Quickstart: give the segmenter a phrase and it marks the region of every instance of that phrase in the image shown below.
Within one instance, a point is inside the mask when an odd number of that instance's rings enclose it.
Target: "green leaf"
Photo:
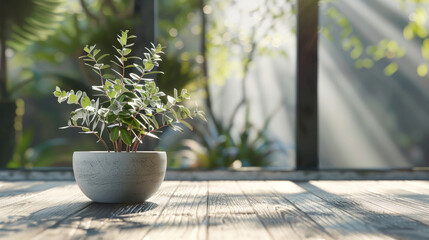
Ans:
[[[133,64],[135,68],[138,68],[136,69],[140,71],[139,72],[143,74],[144,72],[144,70],[142,66],[134,63],[135,64]]]
[[[193,129],[193,127],[187,122],[183,120],[179,120],[180,123],[184,125],[192,131]]]
[[[115,98],[116,96],[116,92],[117,91],[113,90],[108,92],[108,96],[111,98]]]
[[[144,65],[146,71],[150,71],[154,68],[154,64],[153,63],[148,61],[148,63],[147,61]]]
[[[162,49],[162,48],[161,44],[158,44],[156,48],[156,52],[160,52]]]
[[[199,112],[198,114],[197,112],[197,115],[201,120],[206,121],[207,121],[207,120],[204,115],[204,114]]]
[[[88,96],[85,95],[81,100],[81,104],[83,108],[85,108],[89,106],[91,106],[91,101]]]
[[[135,80],[139,80],[140,78],[141,77],[136,74],[132,73],[129,74],[132,79]]]
[[[153,72],[148,72],[144,74],[146,75],[159,74],[164,74],[164,72],[160,71],[151,71]]]
[[[132,145],[133,141],[132,142],[132,138],[127,130],[128,129],[122,128],[120,129],[122,141],[127,145]]]
[[[79,100],[82,95],[82,91],[78,90],[76,93],[77,99]]]
[[[186,114],[185,119],[187,117],[191,117],[191,114],[189,109],[185,107],[181,107],[180,110]]]
[[[111,79],[115,77],[114,75],[110,74],[104,74],[103,77],[105,79]]]
[[[155,116],[152,115],[152,118],[149,118],[152,123],[154,124],[155,128],[155,129],[159,129],[159,125],[155,117]]]
[[[90,48],[89,50],[88,45],[86,45],[83,50],[87,53],[90,53]]]
[[[73,103],[77,103],[78,98],[77,97],[75,94],[71,94],[69,97],[70,102]]]
[[[107,56],[109,56],[109,54],[104,54],[100,56],[97,60],[97,62],[98,62]]]
[[[90,129],[86,127],[82,127],[81,129],[86,132],[90,131]]]
[[[115,127],[113,127],[110,132],[110,139],[113,143],[114,142],[119,138],[119,127],[117,126]]]
[[[174,119],[177,120],[179,119],[177,114],[175,110],[172,108],[170,110],[173,115]]]
[[[100,51],[100,49],[95,49],[93,53],[94,58]]]
[[[106,120],[107,120],[108,123],[113,123],[117,118],[117,116],[113,114],[109,114],[111,115],[108,115]]]
[[[128,48],[124,48],[122,52],[123,56],[126,56],[131,53],[132,50]]]
[[[429,59],[429,38],[424,40],[422,45],[421,46],[421,52],[422,56],[426,59]]]
[[[172,105],[176,104],[176,99],[170,96],[167,96],[168,103],[169,101]]]
[[[428,66],[425,64],[423,63],[419,65],[417,69],[417,72],[420,77],[425,77],[428,73]]]
[[[125,32],[122,32],[122,34],[119,40],[120,44],[122,45],[126,45],[127,41],[127,31],[123,31]]]
[[[100,68],[100,70],[102,70],[110,67],[110,65],[102,65]]]
[[[394,62],[391,63],[387,66],[384,68],[384,72],[386,76],[390,76],[394,74],[398,69],[398,64]]]

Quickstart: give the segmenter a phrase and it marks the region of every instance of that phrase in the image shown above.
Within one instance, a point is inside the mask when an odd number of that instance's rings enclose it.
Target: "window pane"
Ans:
[[[296,56],[294,2],[273,0],[265,1],[250,1],[242,0],[236,1],[214,0],[205,2],[204,6],[192,5],[192,1],[182,6],[173,6],[167,1],[161,1],[160,12],[160,39],[169,46],[166,50],[169,61],[181,66],[187,73],[195,75],[188,76],[187,86],[200,85],[195,94],[202,99],[199,103],[207,107],[205,84],[204,80],[208,78],[211,109],[207,109],[208,118],[213,113],[216,125],[209,118],[208,129],[198,130],[189,136],[177,135],[171,139],[164,139],[160,145],[165,149],[172,149],[171,167],[227,167],[236,160],[237,166],[259,166],[294,169],[295,159],[294,155],[295,129],[295,54]],[[201,11],[203,12],[206,23],[206,36],[203,35]],[[201,49],[201,43],[205,41],[206,53],[205,57]],[[204,61],[207,65],[207,76],[204,72]],[[172,6],[175,11],[164,9]],[[183,138],[192,138],[185,142]],[[175,66],[168,62],[167,66]],[[171,74],[165,78],[172,78]],[[167,79],[164,84],[169,85]]]
[[[429,113],[428,102],[429,84],[428,77],[429,41],[427,37],[427,17],[429,4],[422,1],[394,1],[384,0],[374,1],[370,0],[352,1],[338,0],[340,1],[322,1],[320,7],[320,28],[319,73],[320,155],[322,168],[400,168],[418,166],[427,166],[429,162]]]

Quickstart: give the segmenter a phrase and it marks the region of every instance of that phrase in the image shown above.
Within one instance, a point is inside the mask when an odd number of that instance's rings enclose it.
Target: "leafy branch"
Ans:
[[[136,151],[145,136],[158,138],[154,133],[165,127],[170,127],[176,131],[183,131],[182,125],[192,130],[192,126],[184,119],[198,117],[205,120],[204,113],[196,107],[193,112],[180,103],[190,99],[190,94],[183,88],[180,93],[174,88],[174,96],[170,96],[159,90],[154,81],[143,76],[162,72],[152,70],[162,61],[161,57],[162,51],[162,45],[153,46],[144,53],[144,59],[131,55],[133,43],[128,41],[136,36],[128,35],[128,31],[122,31],[117,40],[120,46],[113,46],[117,52],[114,60],[110,60],[112,66],[102,63],[102,61],[108,54],[101,54],[101,50],[96,48],[96,45],[84,47],[86,55],[79,57],[100,77],[101,85],[91,87],[94,91],[99,92],[100,98],[90,99],[86,93],[81,91],[74,92],[74,90],[66,91],[56,87],[54,94],[60,104],[65,101],[69,104],[75,104],[80,107],[71,112],[68,125],[61,128],[80,128],[82,132],[94,134],[103,144],[107,151],[111,150],[102,138],[102,134],[106,130],[112,143],[114,151],[121,152],[124,144],[126,151]],[[127,75],[128,68],[141,72],[140,76],[132,72]],[[142,65],[136,63],[128,64],[133,58],[141,61]]]

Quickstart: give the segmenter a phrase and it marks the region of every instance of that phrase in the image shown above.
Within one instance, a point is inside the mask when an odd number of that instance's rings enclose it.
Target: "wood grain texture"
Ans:
[[[365,208],[375,211],[380,212],[380,208],[384,212],[396,215],[401,215],[405,218],[414,219],[429,226],[429,205],[426,203],[413,198],[400,196],[409,191],[404,190],[405,186],[397,182],[392,183],[384,181],[360,181],[355,183],[351,182],[345,182],[338,187],[347,191],[347,189],[353,189],[352,195],[360,200],[364,203],[368,203]],[[323,182],[318,183],[323,185]]]
[[[12,185],[8,185],[5,189],[0,189],[0,208],[11,204],[15,204],[20,201],[31,198],[44,191],[48,191],[55,187],[59,187],[64,186],[71,183],[69,182],[50,182],[32,181],[30,182],[16,182]]]
[[[171,198],[168,204],[162,212],[157,220],[151,228],[145,238],[150,239],[205,239],[207,235],[207,200],[208,182],[182,182],[177,189]]]
[[[0,239],[31,239],[36,240],[65,239],[143,239],[147,240],[162,239],[235,239],[393,239],[426,239],[429,234],[429,181],[318,181],[302,182],[280,181],[181,181],[166,181],[155,195],[143,204],[100,204],[92,202],[82,194],[74,182],[29,182],[0,182]]]
[[[271,188],[267,187],[268,182],[260,181],[250,182],[252,183],[240,181],[239,185],[247,199],[253,208],[259,218],[269,232],[273,239],[332,239],[326,232],[302,211],[297,208],[280,194],[275,191]]]
[[[168,203],[180,182],[164,182],[158,192],[144,203],[138,204],[107,204],[93,203],[86,208],[63,221],[44,231],[35,238],[39,240],[50,239],[63,239],[61,240],[71,239],[142,239],[158,218],[160,214]]]
[[[54,187],[48,190],[39,193],[31,197],[24,197],[20,199],[21,195],[15,196],[16,202],[13,204],[2,206],[0,209],[0,238],[5,239],[26,239],[39,233],[44,229],[54,225],[58,222],[66,218],[70,215],[86,207],[89,203],[88,199],[81,193],[76,185],[68,181],[68,184],[62,183],[58,183],[59,187]]]
[[[390,185],[390,181],[386,186],[386,182],[354,182],[350,183],[343,181],[316,181],[318,182],[302,183],[298,185],[306,190],[324,199],[333,207],[341,209],[354,216],[358,217],[387,236],[397,239],[423,239],[429,236],[429,227],[406,216],[388,213],[385,208],[379,207],[379,203],[384,204],[392,196],[388,196],[384,193],[382,199],[373,196],[372,192],[373,188],[368,185],[379,185],[384,188],[389,189],[393,192],[403,192],[400,181]]]
[[[386,236],[369,224],[363,219],[358,216],[355,216],[339,208],[332,207],[328,202],[305,190],[295,183],[287,181],[280,182],[276,181],[268,183],[271,186],[285,198],[294,204],[298,208],[305,213],[332,236],[336,239],[394,239]]]
[[[216,181],[212,182],[209,182],[208,203],[209,226],[208,229],[208,239],[220,239],[224,240],[229,239],[272,239],[267,230],[256,214],[252,207],[247,200],[245,196],[235,181]]]

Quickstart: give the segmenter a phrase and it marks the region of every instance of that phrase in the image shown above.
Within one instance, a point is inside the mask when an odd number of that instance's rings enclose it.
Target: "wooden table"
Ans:
[[[141,204],[106,204],[92,203],[79,190],[75,183],[70,181],[28,181],[10,182],[2,181],[0,185],[0,239],[96,239],[143,239],[147,240],[160,239],[259,239],[423,239],[429,239],[429,181],[312,181],[302,182],[280,181],[165,181],[158,192],[146,202]]]

